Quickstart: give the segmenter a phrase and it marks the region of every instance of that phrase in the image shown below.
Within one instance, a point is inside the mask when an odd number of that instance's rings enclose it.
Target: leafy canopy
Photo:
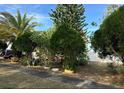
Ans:
[[[100,30],[98,30],[95,32],[93,37],[92,38],[92,42],[91,42],[94,49],[94,50],[98,52],[101,57],[114,56],[119,57],[119,58],[123,63],[124,61],[124,6],[120,6],[122,7],[119,7],[119,9],[114,11],[113,13],[104,20],[99,29]]]
[[[84,35],[85,31],[84,33],[85,27],[87,24],[85,23],[85,19],[84,12],[85,10],[82,4],[60,4],[62,5],[57,5],[56,9],[51,11],[53,12],[50,14],[51,18],[57,26],[63,24],[69,24],[70,27],[74,27],[72,28],[79,32],[83,35]]]
[[[13,42],[13,49],[15,49],[17,51],[26,52],[27,53],[32,52],[36,45],[36,43],[32,42],[32,39],[31,41],[30,36],[33,34],[30,32],[26,32],[26,33],[17,38],[17,40]]]
[[[24,15],[21,15],[20,11],[18,9],[16,16],[12,15],[11,13],[5,12],[0,12],[0,25],[2,28],[2,30],[0,30],[2,32],[6,35],[6,34],[12,36],[18,37],[24,33],[24,32],[31,31],[35,28],[34,27],[38,26],[38,23],[32,21],[33,19],[33,17],[28,17],[26,12],[25,14],[24,12]],[[4,36],[3,37],[4,39]]]
[[[61,4],[63,5],[58,5],[56,9],[51,11],[53,12],[49,15],[53,18],[51,18],[53,21],[56,27],[56,31],[55,32],[52,36],[50,41],[51,49],[56,53],[54,54],[59,53],[63,54],[64,58],[65,58],[63,63],[63,67],[64,69],[75,70],[77,67],[77,58],[80,54],[81,53],[85,54],[86,53],[86,49],[85,42],[86,44],[84,37],[85,39],[85,34],[84,27],[86,26],[85,21],[84,10],[83,5],[77,5],[67,4],[69,5]]]

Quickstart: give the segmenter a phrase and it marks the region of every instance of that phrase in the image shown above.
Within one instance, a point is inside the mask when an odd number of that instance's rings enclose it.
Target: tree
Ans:
[[[18,33],[18,31],[14,29],[9,29],[6,25],[0,24],[0,39],[5,39],[3,40],[12,39],[10,38],[14,36],[13,32],[14,33]]]
[[[37,49],[41,52],[39,54],[40,58],[44,63],[45,65],[49,65],[49,64],[51,61],[51,57],[52,55],[50,45],[50,40],[52,36],[55,31],[55,27],[51,27],[53,28],[49,28],[49,29],[45,31],[35,32],[34,31],[30,38],[31,40],[37,44]]]
[[[86,26],[85,22],[84,9],[82,5],[68,5],[62,4],[64,5],[58,5],[55,11],[52,10],[52,13],[50,15],[52,18],[56,27],[56,31],[55,32],[52,36],[50,41],[51,43],[51,49],[56,53],[54,54],[59,53],[63,54],[65,59],[64,58],[63,67],[65,69],[72,70],[76,70],[77,66],[77,58],[81,53],[85,54],[86,53],[86,49],[85,42],[86,44],[85,38],[85,34],[84,27]]]
[[[31,41],[30,37],[32,34],[32,32],[25,32],[25,34],[24,34],[19,37],[18,37],[16,41],[14,41],[13,46],[13,50],[22,52],[26,52],[26,55],[30,57],[31,57],[31,53],[34,49],[36,47],[36,43],[32,42],[32,39]],[[16,53],[16,52],[15,51],[15,53]]]
[[[60,53],[64,55],[65,59],[63,63],[63,68],[71,70],[75,70],[77,65],[75,65],[79,62],[77,62],[77,58],[80,54],[81,53],[86,51],[85,42],[84,40],[79,33],[72,28],[70,28],[65,24],[63,25],[62,25],[58,27],[57,28],[56,32],[54,33],[51,39],[51,47],[55,53]]]
[[[103,17],[105,18],[110,15],[112,14],[110,13],[112,13],[118,9],[119,7],[119,5],[115,4],[112,4],[108,5],[104,13],[104,16]]]
[[[46,31],[34,32],[33,33],[30,38],[31,38],[31,40],[37,44],[39,48],[40,47],[43,47],[49,49],[50,45],[50,40],[52,35],[55,31],[55,27],[51,27],[53,28],[50,28],[47,30]]]
[[[15,16],[7,12],[0,12],[0,25],[2,25],[2,27],[6,28],[1,31],[5,31],[9,33],[9,35],[14,36],[17,38],[25,32],[33,30],[34,27],[38,25],[36,22],[32,22],[33,17],[29,17],[28,19],[27,14],[26,12],[23,16],[22,16],[19,10],[17,11],[17,15]]]
[[[91,40],[93,42],[91,42],[94,49],[94,50],[98,52],[100,56],[105,58],[105,57],[109,56],[113,56],[118,57],[124,64],[124,15],[123,17],[124,11],[124,6],[120,6],[119,9],[118,9],[112,13],[111,14],[111,15],[106,18],[101,25],[99,29],[100,30],[97,30],[94,34],[94,35]]]
[[[21,14],[19,10],[17,11],[17,15],[15,16],[7,12],[0,12],[0,32],[1,34],[0,34],[0,37],[1,39],[9,39],[10,42],[13,42],[14,44],[13,47],[16,47],[14,49],[15,50],[15,54],[19,50],[21,51],[21,50],[24,50],[25,51],[25,49],[27,49],[27,47],[24,47],[24,46],[22,48],[23,42],[21,42],[21,41],[25,41],[26,42],[25,40],[22,40],[23,38],[26,39],[26,38],[24,38],[26,36],[24,35],[24,37],[22,35],[25,34],[26,32],[31,32],[34,31],[34,27],[38,26],[38,24],[35,22],[32,21],[33,20],[33,17],[29,17],[27,16],[27,13],[24,13],[24,15],[21,15]],[[17,42],[21,42],[21,43],[17,43]],[[20,38],[21,38],[21,41],[20,41]],[[27,43],[29,43],[28,41]],[[25,46],[27,46],[27,44]],[[16,51],[15,49],[17,49]],[[29,39],[28,40],[30,41]],[[18,40],[16,41],[16,40]],[[24,48],[26,48],[24,49]],[[27,34],[26,35],[27,35]],[[22,36],[22,37],[21,36]],[[29,44],[30,45],[30,44]],[[26,51],[27,51],[27,50]]]
[[[68,26],[75,28],[74,29],[79,32],[84,36],[86,36],[83,34],[86,34],[86,30],[85,26],[88,24],[85,23],[85,19],[84,12],[85,10],[82,4],[77,4],[79,5],[75,4],[60,4],[62,5],[57,5],[56,9],[51,11],[53,12],[50,14],[51,18],[54,22],[56,25],[57,23],[57,26],[62,24],[64,23],[65,25],[66,23],[71,25]]]

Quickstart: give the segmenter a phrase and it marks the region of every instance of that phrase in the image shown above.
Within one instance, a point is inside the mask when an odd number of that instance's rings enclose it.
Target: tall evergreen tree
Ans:
[[[52,12],[50,15],[56,27],[56,31],[53,34],[51,38],[51,46],[52,50],[56,53],[60,53],[64,55],[63,68],[66,69],[71,70],[75,70],[77,67],[78,62],[77,59],[81,54],[86,55],[86,46],[85,44],[86,42],[84,38],[85,38],[85,26],[86,26],[84,13],[84,9],[83,5],[69,4],[68,5],[64,4],[60,5],[57,5],[57,7],[54,11],[53,9]],[[83,57],[85,60],[84,56]]]
[[[75,30],[79,32],[83,35],[87,32],[86,31],[85,27],[87,24],[85,22],[85,18],[84,14],[85,10],[82,4],[60,4],[62,5],[57,5],[57,7],[54,11],[53,9],[52,12],[50,15],[55,24],[56,25],[60,25],[64,23],[67,24],[65,23],[69,24],[69,26],[73,28]]]

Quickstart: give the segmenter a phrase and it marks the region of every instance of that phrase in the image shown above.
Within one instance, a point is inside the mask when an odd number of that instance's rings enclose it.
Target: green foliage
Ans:
[[[97,51],[101,57],[114,56],[119,57],[119,58],[123,63],[124,61],[124,15],[123,17],[124,11],[124,6],[120,6],[122,7],[119,7],[119,9],[115,11],[109,16],[104,20],[99,29],[100,30],[97,30],[94,34],[94,35],[91,40],[92,45],[95,51]]]
[[[48,31],[37,32],[33,32],[33,33],[30,38],[31,40],[37,44],[37,47],[39,51],[40,60],[44,63],[43,64],[48,66],[49,64],[50,66],[51,60],[51,55],[50,40],[52,35],[55,31],[55,28],[54,27],[47,30]]]
[[[51,47],[53,50],[61,53],[66,52],[66,48],[68,50],[69,49],[73,51],[74,52],[80,53],[81,49],[84,50],[85,48],[85,41],[84,41],[82,37],[81,39],[81,35],[72,28],[70,28],[65,24],[63,25],[62,25],[58,27],[57,27],[56,31],[53,35],[51,39]]]
[[[78,64],[76,65],[87,65],[88,63],[89,58],[88,57],[86,54],[82,54],[82,52],[78,57]]]
[[[75,29],[77,31],[82,32],[80,33],[84,34],[84,29],[85,31],[84,27],[88,24],[85,23],[85,19],[84,12],[85,10],[82,4],[60,4],[62,5],[57,5],[56,9],[51,11],[53,12],[49,15],[53,18],[51,18],[57,26],[63,24],[64,23],[65,24],[69,24],[70,27],[74,27],[72,28]]]
[[[98,52],[100,58],[104,58],[108,55],[111,55],[113,53],[111,52],[110,52],[108,47],[109,45],[107,41],[107,38],[106,38],[104,33],[101,33],[104,31],[100,30],[102,31],[98,30],[94,33],[94,35],[95,36],[91,37],[91,41],[92,47],[95,52]]]
[[[118,69],[116,65],[115,67],[113,63],[108,63],[108,65],[107,65],[109,69],[110,72],[115,75],[116,74],[118,74]]]
[[[112,13],[119,8],[119,5],[115,4],[111,4],[109,5],[108,5],[106,9],[103,17],[105,18],[109,16],[110,14],[111,16],[111,12]]]
[[[83,52],[86,51],[85,42],[84,40],[78,32],[71,28],[70,28],[65,24],[63,25],[62,25],[58,27],[57,27],[56,31],[53,35],[51,39],[51,47],[55,53],[60,53],[64,55],[65,57],[65,59],[63,63],[63,67],[67,69],[75,70],[76,68],[77,61],[76,59],[79,54],[83,51]]]
[[[96,22],[92,22],[91,25],[95,27],[97,26],[97,23]]]
[[[20,59],[20,63],[25,66],[29,65],[29,64],[31,60],[29,57],[25,56]]]
[[[15,50],[25,52],[27,53],[32,52],[36,45],[33,41],[32,43],[32,39],[31,41],[30,36],[33,34],[31,32],[27,32],[21,36],[17,38],[17,40],[13,42],[13,49],[17,49]]]
[[[56,55],[56,53],[60,53],[60,54],[64,55],[64,59],[63,66],[64,69],[75,70],[76,70],[77,66],[77,57],[78,57],[80,53],[82,53],[86,52],[86,48],[85,43],[86,43],[85,38],[86,40],[85,36],[84,27],[86,26],[84,13],[84,9],[83,5],[79,5],[75,4],[74,5],[70,4],[66,5],[67,4],[61,4],[63,5],[58,5],[56,9],[53,11],[52,9],[52,13],[49,15],[51,16],[53,21],[54,21],[56,27],[56,31],[55,32],[52,36],[51,41],[50,39],[51,44],[51,48],[54,52]]]
[[[124,67],[119,67],[118,69],[118,73],[120,73],[124,75]]]
[[[31,38],[32,41],[36,43],[39,47],[45,48],[46,47],[48,49],[50,45],[50,39],[52,35],[55,31],[55,30],[54,26],[53,28],[51,28],[46,31],[37,32],[33,32],[33,33],[30,38]]]
[[[115,75],[118,74],[123,74],[124,76],[124,69],[123,65],[117,65],[113,63],[108,63],[107,67],[108,65],[108,71]]]
[[[2,50],[2,51],[6,49],[7,48],[7,44],[4,42],[0,40],[0,50]]]
[[[38,26],[38,23],[32,21],[33,19],[33,17],[27,17],[27,13],[26,13],[22,16],[19,10],[18,9],[17,14],[18,15],[14,16],[11,14],[7,12],[0,12],[0,24],[5,28],[1,30],[5,32],[5,31],[8,32],[3,34],[7,34],[4,36],[15,36],[16,38],[23,34],[24,32],[31,31],[35,28],[34,27]]]

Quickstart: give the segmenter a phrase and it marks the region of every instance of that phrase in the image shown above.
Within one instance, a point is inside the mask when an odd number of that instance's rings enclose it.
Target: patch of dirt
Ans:
[[[42,66],[28,67],[26,68],[29,68],[33,70],[42,71],[47,71],[51,73],[51,74],[64,75],[70,77],[74,77],[84,80],[90,80],[95,82],[100,83],[107,85],[118,86],[123,88],[124,86],[124,76],[122,75],[112,75],[108,70],[107,64],[105,63],[91,63],[85,66],[80,66],[77,71],[77,73],[71,74],[63,74],[62,71],[54,72],[50,70],[45,70]],[[17,73],[19,72],[14,72],[14,70],[10,72],[9,70],[2,68],[0,68],[0,76],[5,75],[10,75],[10,73]],[[19,84],[19,88],[22,88],[26,86],[31,86],[27,84],[25,86],[25,82],[23,82]],[[19,65],[17,64],[12,64],[15,65]],[[9,64],[11,63],[7,63],[5,64]],[[23,66],[21,66],[22,68],[23,70]],[[25,66],[24,67],[25,69]]]
[[[117,86],[120,87],[124,87],[124,77],[122,80],[122,75],[112,75],[108,70],[107,64],[105,63],[101,63],[95,62],[97,63],[93,62],[95,63],[91,63],[85,66],[80,66],[77,71],[77,73],[71,74],[66,74],[61,71],[57,72],[53,72],[50,70],[46,70],[49,72],[53,74],[62,75],[70,77],[73,77],[78,78],[84,80],[89,80],[99,83],[107,85]],[[44,67],[39,67],[40,66],[36,67],[28,67],[34,70],[43,71],[47,71],[42,68]],[[122,82],[123,80],[123,84]]]
[[[108,70],[107,64],[105,63],[100,63],[96,62],[98,63],[91,63],[85,66],[80,66],[76,74],[76,77],[82,79],[90,80],[96,82],[108,85],[114,85],[115,86],[124,87],[124,78],[122,80],[122,76],[124,77],[124,76],[123,75],[115,75],[111,74]],[[75,77],[74,74],[73,76]],[[123,84],[122,82],[123,80]]]

